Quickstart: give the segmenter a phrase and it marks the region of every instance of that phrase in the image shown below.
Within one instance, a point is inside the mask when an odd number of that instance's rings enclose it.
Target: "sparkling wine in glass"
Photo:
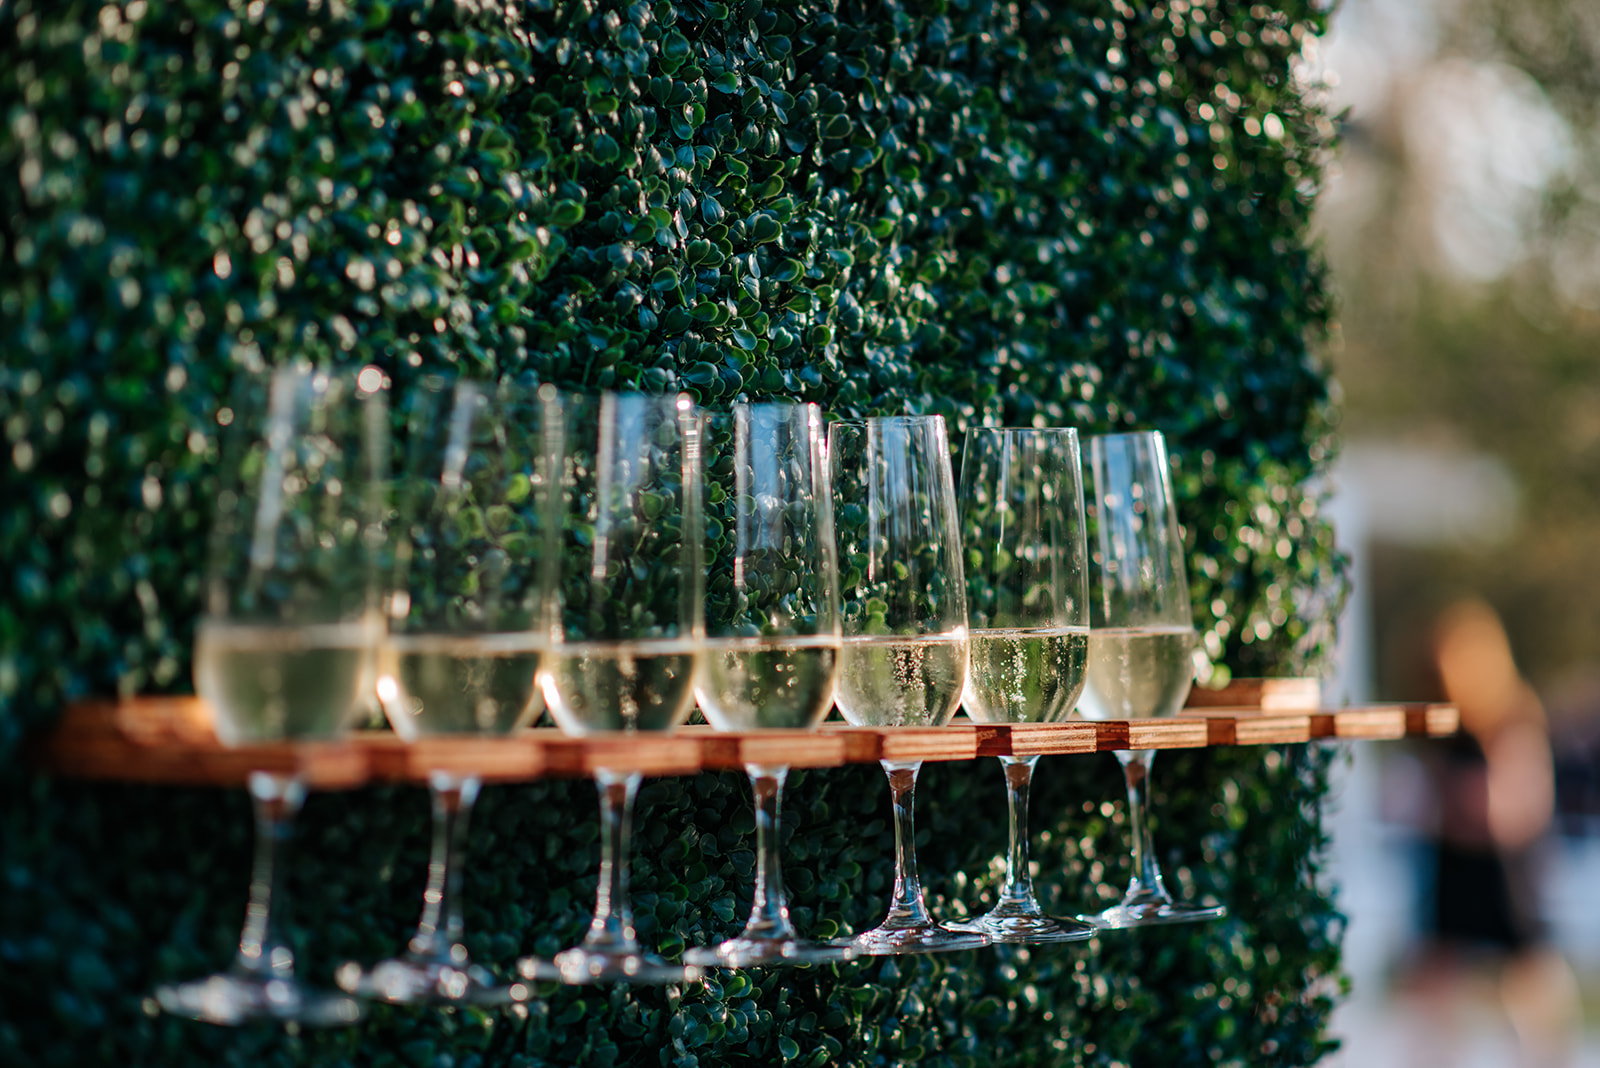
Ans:
[[[408,743],[449,735],[503,735],[532,721],[542,710],[536,679],[548,632],[541,615],[542,511],[550,475],[546,412],[555,390],[429,377],[417,383],[406,400],[404,476],[398,489],[397,555],[389,592],[389,634],[376,687],[391,726]],[[439,766],[429,771],[432,847],[421,919],[404,952],[364,970],[353,962],[339,969],[339,984],[355,994],[392,1003],[499,1004],[527,997],[525,983],[499,984],[483,966],[472,963],[463,941],[460,858],[481,780],[471,767]]]
[[[810,404],[736,404],[731,414],[704,416],[703,460],[706,472],[708,519],[721,527],[722,537],[707,542],[706,643],[696,682],[697,700],[706,717],[717,731],[812,730],[831,709],[841,647],[831,498],[820,410]],[[781,875],[777,830],[786,765],[752,764],[746,766],[754,795],[757,836],[757,869],[752,911],[741,934],[717,945],[692,949],[684,957],[691,964],[729,967],[845,961],[856,956],[852,947],[803,941],[792,924]]]
[[[836,704],[849,724],[870,727],[946,725],[959,706],[967,674],[969,650],[960,530],[944,420],[938,416],[902,416],[833,423],[829,431],[828,450],[834,491],[843,630]],[[877,955],[977,948],[990,942],[982,932],[959,930],[933,920],[925,905],[914,853],[914,788],[921,761],[883,761],[893,800],[896,853],[894,891],[884,923],[849,942],[861,953]]]
[[[669,731],[686,719],[694,703],[693,681],[703,645],[700,426],[691,401],[684,395],[607,394],[560,397],[560,474],[553,486],[551,562],[545,573],[552,632],[539,675],[543,698],[559,728],[573,736]],[[672,983],[700,977],[699,968],[668,962],[644,950],[638,942],[628,898],[628,866],[633,802],[642,776],[635,770],[619,768],[597,771],[602,820],[602,848],[596,910],[587,935],[579,945],[559,953],[551,966],[528,958],[520,966],[526,978],[555,977],[570,983],[614,982]]]
[[[224,426],[214,517],[194,652],[196,691],[208,701],[219,741],[234,746],[293,740],[329,740],[343,734],[371,681],[373,654],[382,632],[375,564],[386,546],[381,519],[387,459],[386,377],[374,366],[341,374],[298,366],[242,376],[219,420]],[[307,789],[293,773],[256,771],[248,779],[256,823],[256,846],[248,909],[235,960],[226,972],[157,989],[156,1000],[169,1013],[232,1026],[263,1019],[313,1026],[349,1025],[361,1017],[360,1003],[346,994],[309,987],[295,975],[295,955],[283,928],[283,856]]]
[[[1083,492],[1077,434],[1073,429],[973,428],[964,437],[960,493],[971,652],[962,706],[974,721],[989,723],[1053,723],[1069,718],[1084,686],[1090,636]],[[1027,808],[1032,773],[1039,757],[1001,756],[1008,798],[1009,834],[1005,881],[994,908],[959,927],[983,932],[996,942],[1045,943],[1075,941],[1091,937],[1096,928],[1079,920],[1046,916],[1035,898],[1028,863]]]
[[[1089,448],[1093,483],[1089,512],[1095,535],[1091,571],[1091,621],[1088,680],[1078,705],[1079,715],[1097,721],[1175,716],[1183,706],[1193,680],[1195,639],[1184,559],[1164,440],[1160,432],[1148,431],[1090,437]],[[1148,778],[1155,751],[1117,751],[1125,773],[1132,835],[1133,875],[1121,903],[1085,919],[1105,929],[1216,919],[1227,914],[1225,907],[1176,902],[1165,888],[1149,828]]]

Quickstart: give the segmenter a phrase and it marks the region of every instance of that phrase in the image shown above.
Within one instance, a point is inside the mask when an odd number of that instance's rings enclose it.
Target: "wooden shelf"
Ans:
[[[1321,696],[1319,679],[1298,678],[1249,678],[1232,680],[1227,686],[1214,689],[1198,687],[1192,689],[1186,701],[1186,707],[1192,709],[1236,709],[1245,708],[1260,711],[1274,711],[1281,710],[1302,711],[1318,708]]]
[[[981,757],[1080,754],[1123,749],[1164,749],[1302,743],[1319,739],[1388,739],[1447,736],[1459,728],[1455,706],[1440,704],[1393,704],[1322,710],[1315,680],[1240,680],[1222,690],[1195,690],[1183,717],[1171,719],[1002,725],[975,723],[962,717],[942,728],[859,728],[831,722],[814,731],[719,733],[704,725],[686,726],[671,734],[602,734],[576,739],[551,728],[535,728],[504,737],[438,737],[407,744],[389,732],[359,732],[340,742],[284,743],[227,748],[215,740],[206,703],[195,697],[156,697],[69,705],[57,727],[34,748],[39,767],[60,776],[110,781],[225,786],[242,784],[252,770],[295,773],[316,789],[350,789],[372,782],[424,783],[433,772],[476,773],[488,782],[519,782],[545,777],[586,777],[601,769],[670,775],[739,768],[752,763],[818,768],[891,760],[954,761]]]

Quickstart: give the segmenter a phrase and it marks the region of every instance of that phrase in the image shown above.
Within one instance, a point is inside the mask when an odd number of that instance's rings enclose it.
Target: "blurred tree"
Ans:
[[[1600,47],[1600,7],[1589,0],[1413,0],[1402,14],[1368,0],[1351,0],[1336,18],[1329,65],[1347,78],[1334,97],[1347,105],[1342,172],[1324,202],[1323,227],[1342,300],[1343,342],[1337,360],[1346,396],[1345,437],[1442,442],[1497,455],[1513,469],[1521,488],[1521,520],[1509,543],[1494,548],[1430,552],[1403,585],[1410,609],[1472,591],[1490,600],[1505,617],[1523,670],[1545,691],[1600,667],[1600,376]]]

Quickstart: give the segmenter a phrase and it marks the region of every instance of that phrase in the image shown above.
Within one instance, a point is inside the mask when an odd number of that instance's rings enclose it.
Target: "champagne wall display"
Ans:
[[[381,365],[398,387],[440,368],[589,389],[685,390],[710,407],[743,397],[812,399],[834,414],[942,412],[958,431],[975,423],[1163,429],[1175,458],[1197,626],[1221,673],[1303,674],[1326,652],[1344,580],[1329,530],[1304,487],[1330,455],[1331,387],[1317,353],[1330,325],[1326,280],[1306,229],[1332,127],[1292,62],[1328,18],[1319,4],[657,1],[235,0],[0,2],[0,887],[0,1063],[500,1065],[611,1064],[1309,1064],[1320,1056],[1338,979],[1339,917],[1316,879],[1328,753],[1304,747],[1162,755],[1156,810],[1169,880],[1230,904],[1226,922],[1106,936],[1086,947],[1010,949],[787,972],[718,973],[705,987],[627,992],[547,988],[523,1015],[383,1009],[349,1032],[225,1031],[153,1015],[150,989],[228,960],[249,863],[245,798],[197,790],[82,785],[33,773],[25,742],[78,696],[185,691],[221,409],[238,369],[296,358]],[[290,873],[306,976],[327,981],[336,962],[391,954],[409,928],[426,858],[424,793],[386,788],[313,797]],[[596,830],[586,783],[488,788],[473,828],[466,888],[473,957],[495,967],[572,942],[590,907]],[[643,939],[669,953],[731,934],[746,911],[753,858],[748,798],[732,774],[651,781],[641,797],[635,883]],[[886,898],[891,858],[887,797],[875,768],[797,774],[785,812],[785,865],[803,931],[870,926]],[[1058,912],[1112,902],[1128,878],[1115,762],[1090,757],[1046,760],[1032,806],[1041,897]],[[925,772],[917,844],[932,904],[947,915],[987,907],[998,881],[1005,806],[990,767],[952,763]]]

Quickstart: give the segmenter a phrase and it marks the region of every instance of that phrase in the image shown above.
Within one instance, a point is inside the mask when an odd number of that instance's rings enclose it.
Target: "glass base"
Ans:
[[[1170,901],[1148,901],[1135,903],[1123,903],[1092,915],[1083,915],[1078,918],[1100,929],[1122,929],[1146,926],[1208,921],[1223,918],[1228,914],[1225,906],[1199,906]]]
[[[687,964],[674,964],[654,955],[641,952],[591,950],[580,946],[559,953],[549,964],[531,959],[525,960],[519,969],[525,977],[536,979],[555,978],[567,984],[593,984],[618,982],[651,985],[663,985],[694,981],[703,977],[704,973],[700,967]]]
[[[850,938],[837,939],[827,944],[853,947],[859,954],[871,956],[893,955],[978,949],[991,944],[991,938],[985,933],[959,929],[956,925],[940,923],[923,926],[880,927]]]
[[[841,963],[855,959],[860,953],[852,945],[814,942],[796,939],[736,937],[714,946],[693,948],[684,953],[684,959],[687,964],[705,967],[740,968],[754,966]]]
[[[1046,944],[1082,941],[1093,937],[1098,929],[1095,925],[1076,919],[1050,917],[1042,914],[1016,913],[1001,913],[997,909],[967,921],[949,922],[944,925],[951,929],[985,934],[993,943],[1016,944]]]
[[[156,1000],[166,1012],[191,1019],[232,1027],[261,1020],[315,1027],[347,1026],[357,1023],[364,1015],[360,1002],[346,994],[307,987],[291,977],[260,976],[242,972],[227,972],[192,981],[159,987],[155,993]]]
[[[533,992],[523,983],[499,984],[487,970],[478,965],[400,957],[381,962],[366,970],[351,962],[338,969],[336,980],[341,988],[359,997],[395,1004],[420,1004],[494,1006],[529,1000]]]

